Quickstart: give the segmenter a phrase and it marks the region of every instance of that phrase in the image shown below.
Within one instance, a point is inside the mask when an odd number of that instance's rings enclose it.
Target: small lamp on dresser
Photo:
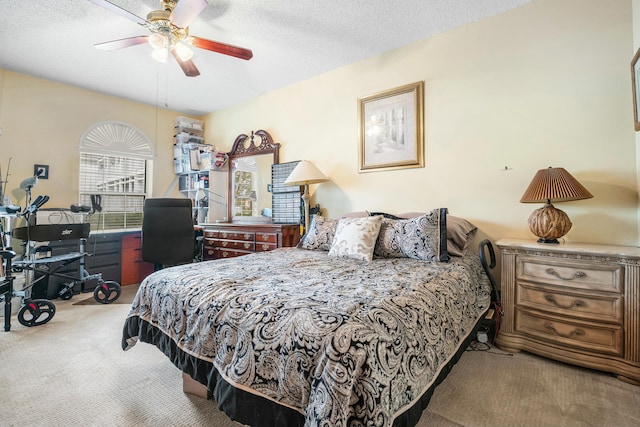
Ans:
[[[537,243],[560,243],[556,240],[567,234],[573,225],[565,212],[553,206],[552,202],[560,202],[586,199],[594,197],[568,172],[563,168],[556,168],[550,167],[538,171],[533,178],[529,186],[520,200],[521,203],[546,203],[543,207],[536,210],[529,216],[528,222],[531,232],[539,238]]]
[[[305,232],[308,230],[309,220],[309,205],[310,201],[309,184],[322,183],[330,180],[311,162],[302,159],[296,166],[288,177],[284,182],[285,185],[291,185],[304,186],[304,191],[302,198],[304,202],[305,220],[304,226]]]

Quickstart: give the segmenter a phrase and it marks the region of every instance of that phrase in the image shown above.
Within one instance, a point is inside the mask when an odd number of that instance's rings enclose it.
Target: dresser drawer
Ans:
[[[622,329],[621,325],[600,324],[591,322],[571,321],[565,318],[550,316],[537,312],[530,312],[522,310],[516,310],[515,323],[515,328],[517,332],[565,347],[571,347],[581,350],[618,356],[622,354]]]
[[[218,238],[219,236],[219,231],[217,230],[207,230],[205,229],[203,234],[206,241],[207,238]]]
[[[205,246],[203,252],[204,259],[207,260],[214,259],[215,257],[216,252],[216,248],[209,246]]]
[[[225,258],[229,258],[241,256],[253,253],[255,253],[251,251],[247,251],[232,249],[215,248],[214,251],[214,258],[216,259]]]
[[[518,281],[523,280],[548,284],[555,284],[560,286],[620,293],[623,293],[623,266],[616,264],[609,264],[576,260],[568,260],[555,258],[520,256],[517,262],[516,277]]]
[[[256,242],[256,244],[255,248],[256,252],[269,251],[277,248],[278,247],[276,243],[266,243]]]
[[[219,231],[218,237],[222,239],[236,240],[249,241],[255,241],[255,233],[251,232],[235,232]]]
[[[229,249],[240,249],[248,251],[255,251],[255,245],[253,241],[228,240],[220,239],[213,239],[212,243],[214,248]]]
[[[558,314],[571,316],[591,320],[622,323],[623,296],[612,293],[591,293],[566,291],[556,287],[525,283],[518,283],[516,293],[516,304],[520,307],[526,307],[534,309],[549,311]]]
[[[267,243],[272,243],[277,245],[278,239],[278,238],[277,234],[273,233],[256,233],[256,237],[255,238],[256,242]]]

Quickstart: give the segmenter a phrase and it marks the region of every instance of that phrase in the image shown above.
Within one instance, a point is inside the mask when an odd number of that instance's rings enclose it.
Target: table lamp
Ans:
[[[556,168],[550,167],[538,171],[533,178],[529,186],[520,200],[521,203],[535,203],[544,202],[545,206],[532,212],[528,220],[529,227],[532,233],[538,237],[538,243],[559,243],[557,239],[567,234],[573,225],[566,213],[554,207],[552,202],[560,202],[586,199],[594,197],[572,175],[563,168]]]
[[[304,225],[306,233],[308,229],[309,221],[309,205],[310,201],[309,184],[321,183],[329,180],[311,161],[301,160],[295,167],[284,183],[284,185],[291,185],[304,186],[304,191],[302,198],[304,202],[305,221]]]

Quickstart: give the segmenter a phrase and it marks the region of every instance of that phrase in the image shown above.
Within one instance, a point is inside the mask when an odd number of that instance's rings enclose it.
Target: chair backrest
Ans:
[[[81,223],[79,224],[49,224],[35,225],[16,228],[11,232],[12,237],[21,240],[28,240],[38,242],[51,241],[87,239],[90,234],[90,223]]]
[[[143,211],[142,228],[142,260],[168,266],[191,262],[196,254],[196,245],[193,218],[192,203],[190,199],[163,198],[150,198],[145,200]]]

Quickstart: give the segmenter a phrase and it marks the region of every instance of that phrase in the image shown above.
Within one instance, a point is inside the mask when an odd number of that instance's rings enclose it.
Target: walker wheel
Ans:
[[[121,293],[121,288],[120,284],[114,281],[105,281],[99,283],[97,287],[94,290],[94,299],[98,302],[104,304],[108,304],[113,302],[117,300]]]
[[[54,317],[55,313],[55,305],[49,301],[44,299],[25,299],[24,304],[20,309],[17,316],[19,321],[22,325],[27,327],[38,326],[46,323]]]

